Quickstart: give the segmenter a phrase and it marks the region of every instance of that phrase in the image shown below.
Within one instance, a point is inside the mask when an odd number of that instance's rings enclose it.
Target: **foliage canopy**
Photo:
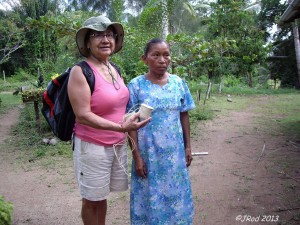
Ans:
[[[277,0],[268,1],[264,0],[260,1],[261,11],[248,10],[254,4],[246,0],[218,0],[214,2],[202,0],[194,1],[153,0],[147,1],[141,0],[132,1],[116,0],[92,1],[70,0],[66,2],[57,0],[21,0],[18,5],[14,0],[9,0],[10,10],[0,10],[0,67],[9,76],[16,75],[23,69],[35,79],[39,71],[48,79],[56,73],[60,73],[80,60],[81,57],[78,52],[74,38],[76,31],[88,17],[105,13],[113,21],[119,21],[123,23],[125,30],[125,41],[123,50],[111,58],[120,66],[127,81],[137,75],[146,72],[146,68],[140,60],[145,43],[153,37],[164,37],[167,27],[167,39],[171,44],[173,61],[171,71],[189,79],[202,79],[206,77],[211,78],[216,82],[220,82],[227,77],[234,77],[243,81],[252,88],[258,85],[258,80],[265,80],[269,77],[284,80],[286,85],[294,86],[296,81],[295,66],[290,66],[283,71],[279,70],[278,63],[268,61],[270,54],[286,54],[292,63],[295,57],[293,52],[292,41],[288,32],[289,28],[279,31],[273,43],[269,41],[270,35],[269,31],[286,7]],[[287,62],[283,60],[279,62],[282,66]]]

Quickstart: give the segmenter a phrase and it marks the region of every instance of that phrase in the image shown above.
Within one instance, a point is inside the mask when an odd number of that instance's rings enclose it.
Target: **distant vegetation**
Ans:
[[[4,10],[0,10],[0,59],[1,85],[5,75],[8,82],[12,77],[14,81],[3,84],[0,91],[9,89],[13,91],[21,85],[35,84],[41,74],[44,79],[44,88],[54,74],[62,73],[67,68],[82,59],[78,52],[75,41],[75,35],[76,31],[88,17],[105,14],[113,21],[119,21],[124,25],[125,33],[124,46],[121,52],[113,56],[112,60],[120,67],[124,78],[126,82],[138,75],[146,72],[146,68],[140,59],[146,42],[153,37],[165,38],[169,41],[172,51],[172,65],[169,72],[177,74],[188,81],[220,84],[225,87],[236,86],[240,84],[255,88],[265,84],[271,79],[275,84],[279,83],[284,87],[299,87],[293,39],[290,26],[282,27],[272,38],[273,42],[266,41],[271,37],[270,30],[288,6],[280,0],[263,0],[259,1],[237,0],[218,0],[214,1],[202,0],[192,1],[170,0],[121,0],[97,1],[87,1],[71,0],[67,1],[47,0],[33,0],[21,1],[7,0],[5,4],[11,6]]]

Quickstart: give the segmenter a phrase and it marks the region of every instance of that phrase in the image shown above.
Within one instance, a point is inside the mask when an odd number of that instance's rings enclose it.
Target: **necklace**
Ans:
[[[110,67],[110,63],[109,62],[107,63],[103,62],[105,61],[100,61],[108,68],[108,72],[112,79],[112,82],[115,89],[118,90],[120,89],[120,85],[113,75]]]

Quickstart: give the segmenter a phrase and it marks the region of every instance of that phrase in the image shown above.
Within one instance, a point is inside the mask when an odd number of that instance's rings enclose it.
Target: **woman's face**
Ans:
[[[102,32],[96,31],[92,31],[89,36],[89,40],[86,47],[90,48],[90,55],[95,57],[98,58],[103,58],[101,59],[107,58],[112,54],[115,48],[115,43],[116,37],[111,28],[106,29],[108,30]]]
[[[166,72],[171,60],[170,50],[168,45],[164,42],[160,42],[162,43],[158,43],[152,44],[147,55],[142,55],[142,60],[148,65],[150,72],[155,74],[162,75]]]

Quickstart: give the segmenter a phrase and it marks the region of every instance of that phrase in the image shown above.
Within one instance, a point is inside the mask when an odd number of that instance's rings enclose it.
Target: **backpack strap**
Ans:
[[[119,67],[114,63],[110,61],[110,64],[116,69],[122,79],[122,77],[121,72]]]
[[[76,64],[76,65],[81,67],[82,71],[85,76],[90,88],[92,94],[94,90],[95,80],[95,78],[92,70],[88,63],[86,61],[82,61]],[[120,68],[115,64],[116,63],[111,62],[109,63],[116,69],[122,79]]]
[[[90,88],[92,94],[94,90],[95,80],[95,78],[92,70],[88,63],[86,61],[82,61],[76,64],[76,65],[80,66],[82,70],[82,71],[85,76]]]

